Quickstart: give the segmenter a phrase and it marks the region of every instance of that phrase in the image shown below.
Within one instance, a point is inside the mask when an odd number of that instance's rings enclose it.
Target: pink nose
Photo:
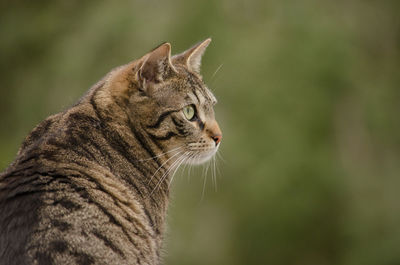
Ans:
[[[213,139],[216,145],[218,145],[221,141],[222,137],[222,133],[219,127],[217,122],[214,119],[213,121],[206,123],[206,131],[209,136],[209,137]]]
[[[220,142],[222,138],[222,135],[220,134],[216,134],[218,135],[213,135],[212,138],[215,142],[215,143],[217,146]]]

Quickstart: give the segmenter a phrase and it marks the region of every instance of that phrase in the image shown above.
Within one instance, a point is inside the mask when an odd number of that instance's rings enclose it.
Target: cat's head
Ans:
[[[211,158],[217,151],[221,141],[222,133],[215,119],[213,107],[217,102],[214,96],[204,83],[200,74],[201,57],[212,39],[208,39],[179,54],[171,57],[171,47],[169,43],[164,43],[138,60],[123,67],[124,74],[114,79],[113,86],[122,87],[126,93],[125,103],[132,120],[139,121],[141,126],[155,144],[159,146],[165,152],[170,152],[178,157],[186,157],[185,162],[193,164],[199,164]]]

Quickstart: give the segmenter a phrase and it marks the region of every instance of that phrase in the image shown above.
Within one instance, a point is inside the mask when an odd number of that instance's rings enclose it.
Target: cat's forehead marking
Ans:
[[[211,91],[205,85],[201,87],[200,90],[203,101],[201,103],[203,104],[210,105],[214,105],[218,102],[217,101],[215,97]]]
[[[210,89],[206,87],[205,90],[206,94],[207,92],[208,100],[212,103],[210,104],[215,105],[217,102],[217,100],[213,93],[210,90]]]
[[[218,102],[217,101],[214,95],[198,76],[188,71],[185,71],[187,84],[190,88],[190,92],[188,93],[190,97],[193,102],[197,102],[200,105],[214,105]]]
[[[208,105],[208,104],[213,102],[215,98],[208,90],[208,89],[201,87],[197,87],[192,89],[191,93],[189,93],[190,98],[195,102],[196,102],[200,105]]]

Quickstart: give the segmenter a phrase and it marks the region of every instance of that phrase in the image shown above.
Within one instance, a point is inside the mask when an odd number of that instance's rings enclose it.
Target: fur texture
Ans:
[[[217,150],[221,139],[221,132],[215,120],[213,109],[216,99],[203,82],[199,73],[201,57],[209,43],[209,39],[176,56],[170,57],[170,43],[163,44],[139,59],[113,70],[87,92],[74,106],[43,121],[27,136],[19,151],[15,160],[0,176],[0,264],[160,264],[161,252],[169,192],[170,174],[182,163],[200,163],[212,157]],[[182,110],[188,106],[195,108],[195,116],[187,118]]]

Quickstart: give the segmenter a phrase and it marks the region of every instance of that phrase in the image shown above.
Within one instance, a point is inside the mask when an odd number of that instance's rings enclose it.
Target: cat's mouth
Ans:
[[[219,147],[219,145],[205,150],[204,149],[200,150],[193,150],[188,154],[188,158],[186,159],[185,163],[194,165],[198,165],[203,163],[207,161],[213,157],[217,152]]]

